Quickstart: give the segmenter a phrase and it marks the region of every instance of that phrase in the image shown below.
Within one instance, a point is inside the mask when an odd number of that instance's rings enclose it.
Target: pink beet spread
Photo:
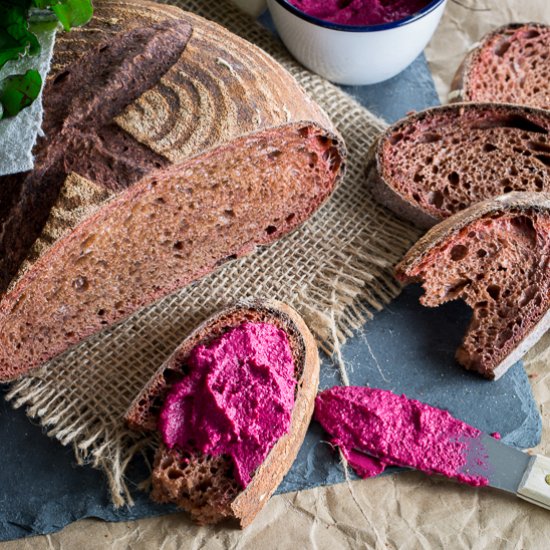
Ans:
[[[206,345],[200,345],[193,349],[188,358],[189,375],[172,387],[163,405],[159,420],[159,429],[166,447],[215,456],[225,455],[230,457],[234,465],[234,476],[243,489],[247,486],[254,472],[263,461],[277,440],[289,430],[296,386],[295,369],[290,346],[285,332],[271,324],[247,322],[230,330],[219,338]]]
[[[470,448],[479,451],[481,431],[455,418],[445,411],[388,391],[363,387],[344,387],[338,386],[319,393],[316,399],[315,418],[331,436],[331,442],[339,446],[349,463],[360,476],[365,478],[379,474],[389,465],[411,467],[429,474],[440,474],[474,486],[488,485],[487,478],[477,475],[470,475],[461,471],[467,462],[467,453]]]
[[[416,13],[429,4],[432,0],[289,0],[289,2],[301,11],[307,14],[322,20],[340,24],[356,26],[364,26],[381,24],[393,22],[406,18]]]

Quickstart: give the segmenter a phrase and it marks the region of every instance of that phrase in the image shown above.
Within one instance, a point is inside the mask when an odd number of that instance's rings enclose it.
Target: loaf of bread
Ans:
[[[480,201],[513,191],[550,192],[550,111],[513,105],[465,103],[431,108],[402,119],[385,131],[373,147],[368,167],[368,182],[376,199],[400,216],[422,227],[429,227],[441,220]]]
[[[16,378],[105,327],[122,320],[143,307],[209,273],[225,263],[275,241],[300,225],[327,200],[343,174],[344,145],[319,107],[306,96],[292,77],[264,52],[213,23],[173,7],[148,2],[96,1],[96,15],[88,26],[59,37],[54,54],[54,72],[44,90],[44,133],[36,148],[36,166],[33,172],[4,178],[0,181],[1,207],[0,261],[1,289],[9,288],[0,301],[0,381]],[[80,194],[65,189],[74,184],[103,189],[109,196],[97,210],[77,225],[69,218],[60,239],[40,248],[40,258],[17,272],[49,218],[63,188],[68,196]]]
[[[538,108],[550,109],[550,26],[539,23],[514,23],[500,27],[488,34],[468,53],[453,79],[449,99],[453,101],[467,101],[509,103],[531,106]]]
[[[287,305],[275,301],[255,302],[243,303],[222,312],[206,321],[191,334],[174,352],[160,368],[129,408],[126,418],[130,427],[137,430],[149,432],[157,429],[160,408],[173,385],[188,375],[187,360],[191,351],[201,344],[208,344],[233,328],[246,323],[268,323],[281,329],[286,333],[292,354],[297,384],[289,431],[277,441],[244,490],[237,483],[230,460],[225,456],[207,456],[197,453],[182,452],[176,448],[168,449],[162,442],[156,453],[152,478],[152,497],[155,501],[174,503],[189,512],[197,523],[213,523],[228,518],[236,518],[242,528],[248,525],[273,493],[292,464],[303,440],[312,415],[319,377],[319,358],[316,345],[306,325],[297,313]]]
[[[456,354],[457,361],[468,369],[476,371],[490,379],[499,378],[534,345],[550,326],[550,195],[541,193],[512,193],[484,201],[454,215],[431,229],[408,253],[396,269],[397,278],[405,283],[421,282],[425,291],[421,299],[423,305],[433,307],[452,300],[463,299],[472,309],[472,318],[464,339]]]

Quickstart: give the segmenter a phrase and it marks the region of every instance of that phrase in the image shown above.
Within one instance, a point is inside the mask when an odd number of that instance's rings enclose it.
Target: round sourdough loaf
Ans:
[[[174,7],[139,1],[103,1],[95,2],[96,14],[88,26],[60,36],[54,53],[53,71],[44,91],[44,136],[35,147],[36,165],[33,172],[3,178],[1,184],[0,286],[12,285],[0,302],[0,381],[16,378],[106,327],[124,319],[137,310],[215,270],[223,264],[279,239],[302,224],[328,199],[344,172],[344,144],[321,109],[307,97],[293,78],[267,54],[218,25]],[[33,250],[33,260],[13,279],[60,196],[100,195],[98,189],[110,193],[110,198],[76,227],[74,217],[55,224],[55,238]],[[78,184],[72,195],[65,187]]]

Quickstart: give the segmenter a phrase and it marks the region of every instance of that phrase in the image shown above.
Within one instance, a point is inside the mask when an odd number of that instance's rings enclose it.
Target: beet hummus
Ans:
[[[200,345],[192,350],[186,363],[190,374],[172,387],[160,411],[159,428],[164,442],[170,450],[175,447],[185,452],[229,456],[233,463],[235,478],[244,490],[255,472],[279,438],[289,431],[296,387],[295,369],[287,333],[273,325],[265,323],[242,323],[206,345]]]
[[[359,476],[366,478],[379,474],[389,465],[411,467],[429,474],[439,474],[475,486],[487,485],[489,481],[485,477],[467,474],[462,471],[467,462],[467,454],[470,449],[481,450],[481,431],[455,418],[445,411],[388,391],[363,387],[344,387],[338,386],[322,392],[316,397],[315,418],[331,436],[331,442],[339,446],[346,459]]]
[[[335,23],[354,26],[362,26],[375,25],[394,22],[411,16],[430,4],[432,0],[288,0],[290,4],[307,14],[322,20]]]

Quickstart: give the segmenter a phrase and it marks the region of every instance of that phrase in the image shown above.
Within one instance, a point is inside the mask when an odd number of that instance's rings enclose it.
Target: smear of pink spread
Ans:
[[[359,476],[366,478],[379,474],[389,465],[411,467],[429,474],[440,474],[474,486],[488,485],[488,479],[479,475],[471,475],[462,471],[467,462],[468,449],[480,449],[481,431],[455,418],[445,411],[388,391],[363,387],[347,387],[337,386],[318,394],[315,406],[315,418],[331,436],[331,442],[339,446],[347,460]]]
[[[289,430],[296,386],[295,369],[290,346],[285,332],[271,324],[263,323],[245,323],[230,330],[217,340],[193,349],[187,362],[190,372],[188,376],[173,386],[164,403],[159,417],[159,429],[166,447],[215,456],[228,455],[234,464],[234,474],[242,489],[247,486],[254,472],[263,461],[277,440]]]
[[[303,12],[319,19],[340,24],[358,26],[376,25],[393,22],[409,17],[428,5],[433,0],[303,0],[289,0],[290,3]]]

